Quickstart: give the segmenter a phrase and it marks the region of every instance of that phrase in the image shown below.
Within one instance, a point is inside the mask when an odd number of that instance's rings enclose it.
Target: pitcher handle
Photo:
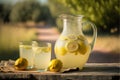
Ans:
[[[82,23],[84,24],[87,25],[85,24],[90,24],[93,30],[93,39],[90,44],[91,48],[91,50],[92,50],[96,41],[97,35],[97,29],[95,25],[96,24],[94,24],[91,22],[87,21]],[[82,27],[83,27],[83,26],[82,25]]]

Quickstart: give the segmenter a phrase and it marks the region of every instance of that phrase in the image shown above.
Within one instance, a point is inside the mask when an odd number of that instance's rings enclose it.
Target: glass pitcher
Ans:
[[[63,14],[59,16],[58,20],[61,20],[63,24],[62,23],[63,29],[63,30],[60,36],[56,42],[55,45],[54,49],[55,51],[56,58],[61,60],[63,63],[63,67],[64,69],[69,68],[79,67],[81,70],[85,64],[86,63],[93,48],[97,35],[97,30],[94,24],[90,22],[82,22],[82,20],[83,16],[81,15],[75,16],[64,14]],[[90,24],[93,30],[93,39],[91,43],[88,43],[88,41],[86,37],[84,35],[82,29],[83,25],[87,25],[85,24]]]

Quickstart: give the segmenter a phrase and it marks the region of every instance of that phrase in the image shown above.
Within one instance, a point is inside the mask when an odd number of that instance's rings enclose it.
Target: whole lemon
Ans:
[[[62,69],[63,65],[63,63],[58,59],[54,59],[50,61],[48,68],[48,70],[54,72],[58,72]]]
[[[15,62],[14,67],[15,65],[15,69],[19,70],[23,70],[27,68],[28,64],[28,63],[27,59],[23,58],[18,58]]]

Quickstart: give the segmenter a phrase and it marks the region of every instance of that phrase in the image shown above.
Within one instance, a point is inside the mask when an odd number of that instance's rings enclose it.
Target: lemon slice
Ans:
[[[87,44],[85,44],[85,43],[80,41],[79,44],[80,46],[78,51],[80,52],[78,53],[85,54],[87,51]]]
[[[51,48],[49,47],[36,47],[38,48],[34,49],[36,54],[44,53],[48,53],[51,52]]]
[[[68,39],[73,40],[77,40],[78,39],[76,35],[72,34],[70,34],[69,36],[68,34]]]
[[[32,46],[28,45],[20,45],[20,48],[28,49],[32,49]]]
[[[62,55],[63,56],[67,53],[66,49],[63,47],[55,47],[55,53],[58,54]]]
[[[25,49],[32,49],[32,46],[24,46]]]
[[[47,53],[51,51],[51,48],[49,47],[42,47],[41,50],[43,53]]]
[[[68,37],[64,36],[60,36],[60,39],[63,40],[68,40]]]
[[[36,47],[35,53],[38,54],[40,54],[42,51],[41,47]]]
[[[48,67],[48,71],[57,72],[58,72],[62,69],[63,65],[63,63],[58,59],[55,59],[51,60]]]
[[[81,40],[85,40],[86,39],[83,35],[79,35],[78,38],[79,39]]]
[[[15,62],[14,66],[15,64],[15,69],[19,70],[23,70],[27,68],[28,64],[28,63],[27,59],[23,58],[18,58]]]
[[[38,45],[37,41],[32,41],[32,46],[34,47],[38,46]]]
[[[78,50],[79,46],[79,44],[75,41],[71,41],[67,42],[65,46],[67,51],[72,52],[74,52]]]

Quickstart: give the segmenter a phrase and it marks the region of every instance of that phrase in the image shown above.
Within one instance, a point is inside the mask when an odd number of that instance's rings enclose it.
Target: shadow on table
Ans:
[[[108,52],[96,51],[93,51],[90,55],[89,60],[88,58],[88,63],[119,63],[120,61],[120,53],[114,53],[110,52],[112,53]]]

